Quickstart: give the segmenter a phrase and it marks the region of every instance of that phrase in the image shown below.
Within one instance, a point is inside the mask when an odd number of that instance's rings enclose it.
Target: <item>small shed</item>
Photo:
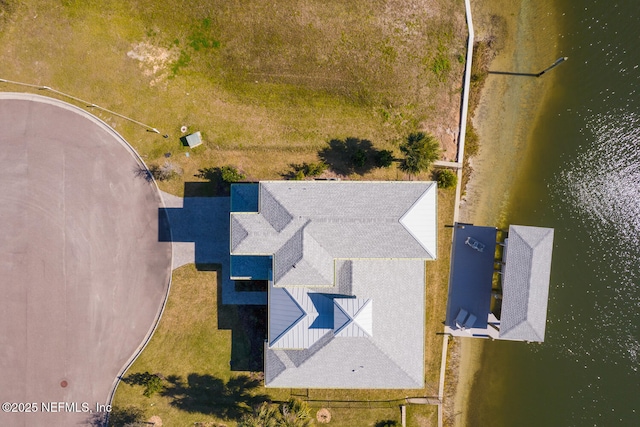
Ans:
[[[202,140],[201,133],[199,130],[198,132],[196,132],[186,136],[186,141],[188,146],[193,149],[194,148],[202,144]]]

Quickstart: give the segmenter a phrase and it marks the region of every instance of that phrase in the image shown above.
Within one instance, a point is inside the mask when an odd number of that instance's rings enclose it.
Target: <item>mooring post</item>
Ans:
[[[542,76],[544,74],[548,71],[554,68],[562,63],[567,60],[568,60],[568,57],[562,57],[558,59],[550,66],[536,75],[538,77]]]

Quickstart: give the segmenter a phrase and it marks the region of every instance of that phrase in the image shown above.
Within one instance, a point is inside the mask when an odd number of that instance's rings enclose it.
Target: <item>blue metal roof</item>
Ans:
[[[456,329],[455,319],[462,308],[477,317],[474,324],[466,327],[486,328],[490,307],[497,232],[496,227],[487,227],[457,224],[454,229],[448,299],[445,325]]]

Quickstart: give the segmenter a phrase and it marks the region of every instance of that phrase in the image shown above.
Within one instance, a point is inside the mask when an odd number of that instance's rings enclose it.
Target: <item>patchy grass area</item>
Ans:
[[[438,416],[437,406],[431,405],[409,405],[407,408],[407,427],[435,427],[438,425],[437,414]]]
[[[442,342],[442,336],[435,333],[441,329],[444,314],[447,285],[451,231],[443,226],[452,220],[454,191],[439,190],[439,260],[427,263],[427,281],[425,354],[426,388],[419,390],[320,390],[264,389],[259,371],[262,366],[262,341],[265,336],[266,313],[263,307],[221,306],[217,298],[218,290],[217,266],[184,266],[174,271],[172,287],[164,314],[150,343],[126,374],[127,382],[119,385],[113,404],[119,410],[134,408],[141,411],[145,421],[154,415],[160,417],[165,425],[191,425],[196,422],[223,423],[231,427],[254,405],[264,400],[285,401],[292,395],[309,401],[314,414],[321,408],[328,408],[332,417],[330,426],[372,426],[388,420],[400,421],[400,406],[407,396],[437,396]],[[144,397],[145,388],[136,379],[146,374],[161,376],[164,389],[148,397]],[[415,409],[417,419],[431,419],[436,407]]]
[[[278,178],[293,164],[318,162],[318,154],[331,140],[352,137],[371,141],[375,149],[398,152],[397,145],[410,131],[425,130],[435,134],[450,155],[457,126],[463,65],[457,59],[464,51],[466,34],[462,0],[389,1],[384,3],[367,1],[278,0],[274,2],[206,0],[195,2],[183,0],[167,1],[145,0],[89,2],[77,0],[6,0],[0,3],[1,78],[50,86],[158,128],[167,139],[107,113],[96,113],[129,140],[149,164],[163,165],[167,154],[183,174],[161,184],[163,189],[181,195],[184,181],[200,180],[194,176],[200,168],[234,164],[251,179]],[[192,151],[180,145],[181,127],[202,132],[204,144]],[[352,172],[351,179],[402,179],[394,167],[387,169],[374,168],[361,175]],[[27,90],[23,88],[2,83],[0,90]]]

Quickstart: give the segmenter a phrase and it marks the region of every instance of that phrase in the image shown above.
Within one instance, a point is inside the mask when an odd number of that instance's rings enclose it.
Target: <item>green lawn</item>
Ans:
[[[403,1],[384,4],[368,1],[277,0],[273,2],[209,0],[196,1],[120,0],[89,1],[77,0],[0,0],[0,61],[3,65],[0,78],[50,86],[158,128],[167,138],[146,132],[144,128],[105,113],[95,112],[128,139],[148,163],[164,163],[166,152],[184,174],[160,186],[180,196],[184,181],[199,180],[193,176],[201,167],[234,164],[252,179],[279,178],[294,163],[318,161],[318,152],[333,138],[355,137],[370,140],[377,149],[389,149],[399,155],[398,142],[407,134],[420,128],[435,132],[451,126],[443,111],[458,107],[463,64],[457,59],[465,50],[462,0],[436,0],[415,8]],[[201,130],[205,144],[190,152],[179,143],[183,124],[191,131]],[[352,179],[395,179],[403,177],[393,168],[353,174]],[[27,90],[13,85],[0,84],[0,90]]]
[[[325,174],[341,174],[350,179],[408,179],[394,165],[388,169],[366,167],[356,171],[344,171],[344,152],[326,152],[331,140],[345,141],[350,137],[371,142],[371,150],[390,150],[399,157],[398,143],[410,132],[424,130],[436,133],[453,125],[446,111],[458,111],[465,41],[463,0],[434,0],[414,8],[412,2],[372,2],[368,0],[278,0],[272,1],[164,0],[0,0],[0,78],[50,86],[157,128],[167,139],[119,117],[91,110],[127,138],[149,165],[171,161],[182,173],[160,185],[162,189],[181,196],[187,182],[203,180],[195,176],[203,168],[233,164],[252,180],[281,178],[295,164],[318,161],[324,152],[334,167]],[[264,390],[255,371],[261,352],[255,335],[243,333],[260,318],[261,313],[238,307],[220,307],[217,303],[217,278],[215,270],[205,271],[187,265],[175,271],[167,307],[155,335],[126,375],[148,372],[164,377],[165,392],[146,398],[140,385],[120,384],[113,403],[119,408],[136,407],[148,418],[158,414],[166,425],[191,425],[195,422],[223,423],[230,426],[254,403],[267,398],[285,401],[294,390]],[[331,426],[373,425],[400,418],[399,403],[361,408],[327,401],[373,401],[437,395],[442,337],[434,333],[442,328],[449,262],[450,231],[442,227],[453,218],[453,191],[439,192],[439,260],[428,264],[426,314],[426,388],[421,390],[336,391],[326,390],[303,391],[308,399],[320,402],[332,412]],[[191,150],[180,145],[181,125],[203,133],[204,145]],[[0,83],[1,91],[29,91],[55,97],[51,92]],[[414,411],[416,420],[432,416]],[[428,179],[426,172],[412,179]]]

